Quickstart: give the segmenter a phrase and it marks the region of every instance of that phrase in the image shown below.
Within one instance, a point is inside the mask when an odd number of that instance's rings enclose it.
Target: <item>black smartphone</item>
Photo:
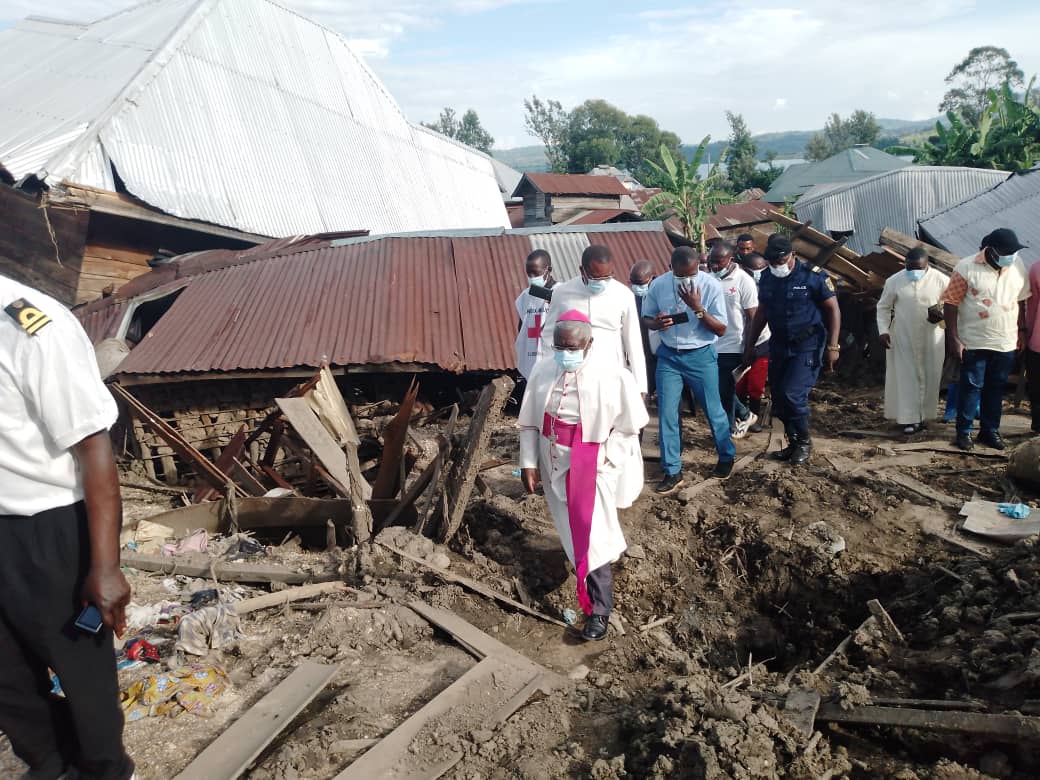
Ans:
[[[103,624],[101,613],[94,604],[88,604],[81,612],[74,622],[75,627],[87,633],[96,635],[101,631]]]
[[[531,286],[529,289],[529,293],[533,296],[547,301],[551,301],[552,293],[552,289],[543,287]]]
[[[680,324],[689,322],[689,315],[686,311],[667,315],[671,318],[673,324]]]

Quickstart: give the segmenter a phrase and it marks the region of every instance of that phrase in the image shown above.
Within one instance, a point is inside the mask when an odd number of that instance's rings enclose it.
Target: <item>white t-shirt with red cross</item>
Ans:
[[[745,310],[758,307],[758,291],[757,284],[753,277],[733,261],[727,269],[728,274],[718,279],[723,289],[728,321],[725,334],[718,339],[714,346],[718,354],[742,353],[744,348],[744,334],[747,326]],[[762,344],[771,337],[766,326],[755,345]]]
[[[542,353],[543,345],[541,337],[543,325],[550,301],[531,295],[528,288],[519,295],[515,303],[521,325],[515,340],[517,367],[522,376],[528,378],[535,364]]]

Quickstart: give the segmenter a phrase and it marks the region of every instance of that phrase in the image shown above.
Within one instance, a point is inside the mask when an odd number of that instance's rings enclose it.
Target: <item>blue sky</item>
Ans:
[[[1029,75],[1040,72],[1040,50],[1035,40],[1040,24],[1040,4],[1014,0],[898,0],[853,4],[828,0],[707,0],[697,3],[534,0],[280,0],[284,4],[339,31],[355,45],[413,121],[435,119],[441,107],[475,108],[502,148],[536,142],[523,129],[523,99],[531,94],[558,99],[569,109],[587,98],[602,97],[631,113],[647,113],[688,142],[726,135],[725,109],[742,113],[754,132],[819,128],[831,112],[846,114],[861,107],[883,117],[918,119],[936,115],[947,71],[975,45],[1004,45]],[[0,0],[0,27],[29,13],[87,21],[131,4],[119,0]]]

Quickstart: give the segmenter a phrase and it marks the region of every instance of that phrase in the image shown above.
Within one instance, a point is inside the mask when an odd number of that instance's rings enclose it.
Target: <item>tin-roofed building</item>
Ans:
[[[156,213],[181,229],[213,225],[242,246],[268,238],[359,229],[382,232],[509,226],[509,222],[490,157],[409,121],[377,77],[338,34],[269,0],[152,0],[86,25],[30,18],[0,33],[0,160],[17,180],[34,176],[50,187],[52,202],[67,195],[90,208],[99,199],[127,218],[154,222]],[[128,261],[138,272],[148,270],[141,256]]]
[[[977,252],[981,238],[997,227],[1008,227],[1015,231],[1021,242],[1030,248],[1022,253],[1028,263],[1035,262],[1040,255],[1040,165],[1029,171],[1013,175],[990,188],[919,220],[921,238],[954,254],[966,256]]]
[[[816,185],[852,182],[911,165],[909,161],[874,148],[860,145],[840,152],[822,161],[791,165],[775,180],[762,199],[769,203],[778,204],[795,201]]]

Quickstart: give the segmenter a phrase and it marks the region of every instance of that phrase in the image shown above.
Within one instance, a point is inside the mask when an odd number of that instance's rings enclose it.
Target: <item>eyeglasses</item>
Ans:
[[[590,275],[586,272],[583,272],[586,278],[590,281],[610,280],[614,278],[614,273],[612,272],[604,276],[596,277]]]

